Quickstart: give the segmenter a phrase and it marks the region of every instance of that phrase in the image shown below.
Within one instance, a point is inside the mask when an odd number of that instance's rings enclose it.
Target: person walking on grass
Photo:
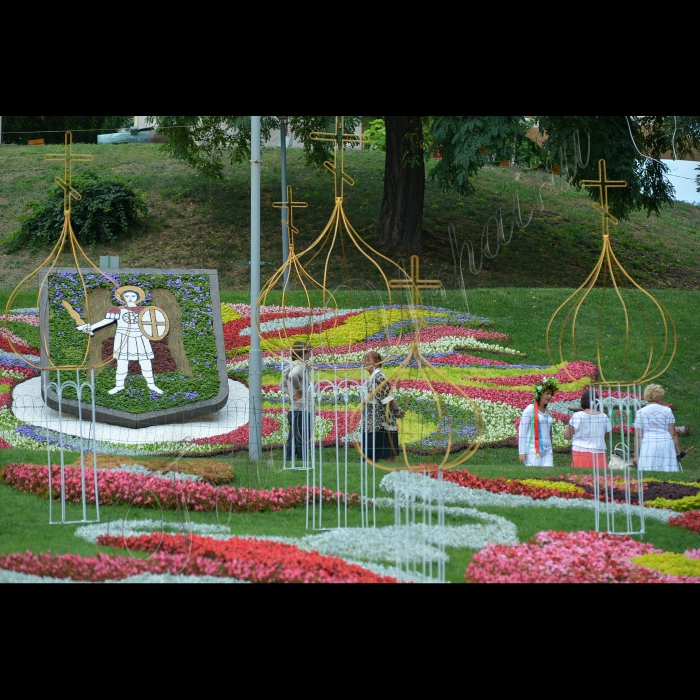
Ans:
[[[574,413],[564,431],[564,438],[572,441],[572,468],[593,469],[595,465],[600,469],[607,469],[606,444],[606,438],[612,431],[610,419],[606,414],[596,410],[596,406],[591,406],[591,390],[586,387],[580,399],[581,411]]]
[[[552,433],[553,418],[549,411],[548,406],[559,387],[555,377],[545,377],[534,388],[534,401],[527,406],[522,413],[519,431],[519,460],[524,466],[553,467],[553,456]]]

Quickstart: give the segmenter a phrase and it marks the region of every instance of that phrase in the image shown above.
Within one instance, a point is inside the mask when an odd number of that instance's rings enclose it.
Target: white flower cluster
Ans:
[[[516,508],[521,507],[594,510],[595,504],[593,500],[579,499],[566,499],[556,496],[538,501],[528,496],[509,494],[496,494],[483,490],[477,490],[444,481],[442,485],[445,503],[474,507],[501,507]],[[405,489],[411,486],[417,495],[436,488],[437,480],[412,472],[393,472],[384,477],[380,483],[380,489],[392,493],[399,487]],[[673,511],[644,506],[644,518],[665,523],[678,514]],[[623,504],[613,504],[613,513],[625,516],[630,509],[633,515],[639,511],[636,506],[629,507]],[[408,484],[403,481],[395,483],[397,479],[408,480]]]
[[[143,520],[119,520],[111,522],[84,525],[77,528],[74,534],[88,543],[95,544],[98,538],[107,535],[114,536],[137,537],[145,533],[160,532],[194,534],[205,536],[223,536],[227,538],[231,536],[230,527],[223,525],[195,523],[188,520],[175,522],[162,520],[158,521],[150,519]]]

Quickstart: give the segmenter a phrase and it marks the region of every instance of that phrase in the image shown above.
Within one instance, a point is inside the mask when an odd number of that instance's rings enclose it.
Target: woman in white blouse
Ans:
[[[581,411],[576,412],[571,418],[564,431],[564,438],[572,441],[572,467],[577,468],[593,469],[595,465],[600,469],[607,468],[606,445],[606,438],[610,433],[612,429],[609,417],[591,406],[591,391],[587,388],[581,396]]]
[[[649,404],[638,411],[635,418],[635,438],[634,442],[635,456],[635,462],[640,470],[661,471],[672,472],[679,471],[678,456],[681,452],[680,445],[675,424],[675,418],[672,411],[669,407],[661,405],[665,391],[660,385],[651,384],[644,390],[644,398]]]
[[[553,467],[552,425],[554,419],[547,408],[558,388],[558,383],[554,377],[549,378],[545,377],[534,388],[534,401],[527,406],[522,413],[519,431],[519,460],[524,466]]]

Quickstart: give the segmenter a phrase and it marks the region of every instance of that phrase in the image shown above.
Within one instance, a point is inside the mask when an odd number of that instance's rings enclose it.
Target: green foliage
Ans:
[[[105,178],[91,171],[84,171],[73,179],[73,186],[82,196],[81,200],[73,203],[71,218],[74,232],[81,243],[88,244],[109,242],[128,232],[130,227],[138,221],[138,216],[147,214],[146,205],[142,197],[123,181],[112,178]],[[34,209],[33,213],[21,218],[21,227],[5,240],[7,252],[13,252],[25,247],[32,248],[55,243],[62,233],[64,222],[64,190],[57,186],[53,186],[44,202],[29,201],[26,206]]]
[[[545,148],[549,153],[573,164],[564,175],[576,188],[582,179],[598,179],[598,164],[600,159],[606,159],[608,180],[626,180],[628,187],[609,190],[609,201],[612,214],[619,219],[627,219],[632,211],[646,211],[648,216],[652,213],[659,215],[662,208],[674,202],[674,189],[666,176],[668,168],[658,159],[675,149],[678,158],[687,156],[700,147],[700,117],[630,116],[538,116],[541,131],[546,135]],[[599,202],[599,189],[590,188],[586,191],[592,199]],[[586,135],[590,133],[590,154]]]
[[[157,124],[159,133],[168,136],[164,147],[172,156],[189,164],[207,178],[222,179],[226,153],[230,162],[242,162],[250,158],[251,116],[152,116],[148,118]],[[321,167],[330,156],[332,148],[330,141],[314,141],[309,137],[312,132],[335,132],[335,116],[288,116],[288,124],[291,132],[302,142],[306,164]],[[261,142],[269,141],[272,130],[279,128],[279,119],[275,116],[263,116],[261,120]],[[345,133],[352,133],[360,121],[361,117],[345,117]]]
[[[365,130],[364,134],[365,138],[371,149],[375,150],[386,151],[386,127],[384,119],[376,119],[369,122],[369,128]]]
[[[437,181],[445,191],[453,187],[461,194],[467,194],[473,191],[474,187],[470,179],[482,167],[492,161],[492,154],[512,153],[512,142],[522,134],[524,116],[436,116],[433,122],[431,132],[434,140],[430,146],[432,153],[440,152],[441,158],[431,171],[429,177]]]
[[[134,116],[8,116],[3,118],[3,129],[2,142],[8,144],[27,144],[28,140],[43,138],[46,144],[55,144],[64,143],[65,131],[72,131],[74,143],[96,143],[98,132],[112,131],[130,126],[133,122]]]

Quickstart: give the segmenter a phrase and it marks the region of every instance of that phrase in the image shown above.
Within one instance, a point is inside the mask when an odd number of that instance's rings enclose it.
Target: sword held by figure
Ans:
[[[93,337],[94,333],[91,329],[90,324],[86,323],[75,310],[70,303],[63,299],[62,304],[76,324],[78,330],[88,333]]]

